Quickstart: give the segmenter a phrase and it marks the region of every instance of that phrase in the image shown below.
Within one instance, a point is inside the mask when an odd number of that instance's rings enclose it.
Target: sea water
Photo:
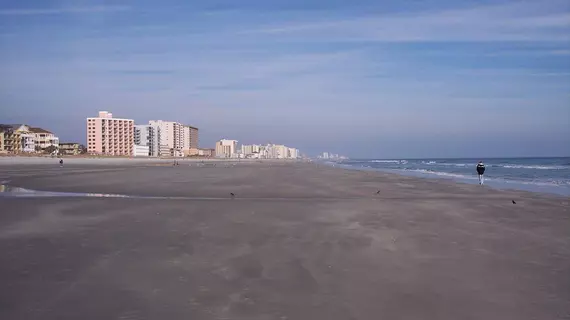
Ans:
[[[538,192],[552,193],[561,195],[570,196],[570,157],[560,157],[558,158],[504,158],[482,159],[358,159],[341,161],[338,163],[348,168],[379,170],[408,175],[432,178],[446,178],[468,183],[479,183],[475,168],[479,160],[483,160],[486,166],[485,177],[485,185],[497,188],[514,189]]]

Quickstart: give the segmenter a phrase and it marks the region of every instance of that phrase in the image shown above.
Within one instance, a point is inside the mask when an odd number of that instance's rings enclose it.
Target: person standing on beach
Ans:
[[[60,167],[63,167],[63,159],[59,159],[61,160],[59,161]]]
[[[483,161],[479,161],[476,168],[478,174],[480,186],[484,184],[484,178],[485,166],[483,163]]]

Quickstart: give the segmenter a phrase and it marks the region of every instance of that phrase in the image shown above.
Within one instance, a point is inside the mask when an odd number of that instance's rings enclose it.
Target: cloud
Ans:
[[[71,14],[98,13],[105,12],[113,12],[130,10],[130,7],[126,6],[90,6],[88,7],[80,7],[58,8],[54,8],[50,9],[46,8],[30,9],[8,9],[0,10],[0,15],[5,16],[15,16],[38,15],[48,15]]]
[[[570,55],[570,49],[566,50],[562,49],[558,50],[553,50],[549,52],[552,55]]]
[[[363,41],[382,42],[467,41],[570,41],[570,14],[566,3],[555,0],[543,3],[521,2],[499,5],[483,6],[461,9],[417,12],[386,15],[380,14],[351,17],[341,17],[315,22],[303,21],[281,24],[269,24],[256,29],[247,30],[243,33],[266,34],[286,41],[290,37],[314,41]]]

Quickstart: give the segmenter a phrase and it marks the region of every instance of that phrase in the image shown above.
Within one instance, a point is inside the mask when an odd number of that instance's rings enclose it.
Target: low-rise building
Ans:
[[[208,157],[212,157],[213,154],[215,154],[215,150],[214,149],[196,148],[191,148],[189,149],[184,151],[184,156],[191,156]]]
[[[0,125],[4,134],[4,147],[6,152],[12,153],[16,153],[25,152],[30,153],[35,152],[35,138],[34,134],[30,131],[30,127],[24,124],[9,124],[7,125]]]
[[[59,153],[65,155],[77,155],[81,153],[82,152],[80,143],[70,142],[65,142],[63,143],[59,143]]]
[[[215,149],[209,148],[200,148],[198,149],[199,155],[207,157],[211,157],[215,156]]]
[[[21,146],[21,152],[30,153],[36,152],[35,147],[35,135],[34,133],[30,131],[30,127],[28,125],[22,124],[14,124],[13,127],[16,132],[19,133]]]
[[[150,152],[150,148],[149,146],[139,145],[134,145],[133,152],[133,156],[138,157],[149,157]]]
[[[195,156],[199,156],[199,149],[197,148],[192,148],[184,150],[184,156],[188,157]]]
[[[295,159],[299,158],[299,150],[295,148],[291,148],[284,145],[269,144],[265,145],[254,145],[242,145],[241,150],[239,154],[240,157],[258,159]]]
[[[6,153],[7,151],[5,149],[5,138],[4,140],[5,134],[2,128],[0,126],[0,153]]]
[[[38,127],[29,127],[30,132],[34,134],[35,144],[35,148],[39,148],[42,150],[50,146],[59,147],[59,138],[49,131]]]
[[[20,134],[14,129],[12,125],[0,125],[0,131],[2,132],[3,142],[3,151],[10,153],[17,153],[21,152],[21,141]]]

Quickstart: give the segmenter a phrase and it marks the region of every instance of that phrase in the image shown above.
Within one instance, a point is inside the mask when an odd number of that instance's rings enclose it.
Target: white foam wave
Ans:
[[[534,165],[499,165],[499,166],[504,168],[521,169],[529,169],[548,170],[555,170],[570,169],[569,167],[559,166],[554,166]]]
[[[377,163],[396,163],[398,164],[402,161],[398,160],[372,160],[368,162]]]
[[[509,179],[494,177],[486,177],[486,180],[491,181],[496,181],[501,183],[514,184],[519,184],[540,186],[559,187],[563,187],[570,186],[570,180],[564,180],[566,179],[558,180],[553,179],[549,180],[543,180],[539,179],[533,180],[527,180]],[[403,169],[397,171],[413,172],[423,174],[427,174],[450,178],[456,178],[461,179],[474,180],[479,179],[473,175],[466,175],[451,173],[435,171],[423,169]]]
[[[435,175],[440,176],[453,178],[470,179],[477,179],[476,177],[472,176],[459,174],[451,173],[421,169],[404,169],[401,171],[415,172],[419,173]]]
[[[463,167],[472,166],[476,166],[472,164],[458,163],[438,163],[434,161],[430,161],[428,162],[421,162],[428,165],[444,166]]]

